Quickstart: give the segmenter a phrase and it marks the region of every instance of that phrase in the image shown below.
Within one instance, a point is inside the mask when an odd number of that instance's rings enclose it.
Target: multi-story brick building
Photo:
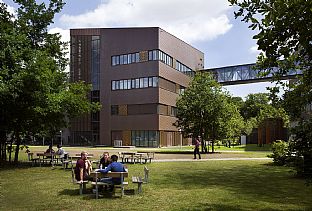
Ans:
[[[204,54],[188,44],[158,27],[148,27],[144,28],[100,28],[70,29],[71,41],[70,73],[71,81],[85,81],[92,84],[92,90],[89,97],[93,101],[99,101],[102,105],[101,111],[71,121],[69,144],[114,145],[118,140],[122,140],[122,145],[129,145],[151,147],[181,145],[182,137],[177,129],[173,124],[176,120],[176,100],[179,94],[187,87],[190,80],[189,76],[196,71],[204,68]],[[183,145],[188,144],[188,140],[183,138]]]

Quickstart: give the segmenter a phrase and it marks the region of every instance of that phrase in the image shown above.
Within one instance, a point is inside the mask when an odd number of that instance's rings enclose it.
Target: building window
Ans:
[[[131,144],[135,146],[148,147],[158,147],[159,145],[159,131],[154,131],[142,130],[140,131],[131,131]]]
[[[111,108],[111,115],[118,115],[119,113],[119,109],[118,105],[112,105]]]

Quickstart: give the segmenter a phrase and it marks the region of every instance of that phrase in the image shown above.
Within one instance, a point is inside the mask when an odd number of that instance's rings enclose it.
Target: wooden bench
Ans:
[[[133,176],[132,179],[132,183],[137,183],[138,185],[138,193],[140,194],[142,191],[142,184],[144,183],[148,183],[148,178],[149,170],[145,165],[144,170],[144,180],[142,180],[142,178],[138,176]]]
[[[145,153],[147,154],[143,156],[139,159],[143,159],[145,162],[146,164],[148,160],[151,164],[152,160],[153,158],[154,160],[155,154],[154,152],[143,152],[141,153]]]
[[[90,184],[95,185],[96,189],[95,190],[96,194],[96,198],[97,200],[99,195],[98,188],[100,186],[108,185],[108,186],[112,185],[111,183],[101,182],[98,181],[98,178],[103,178],[101,177],[105,176],[113,178],[120,178],[122,182],[120,183],[122,184],[113,184],[114,189],[113,190],[113,195],[115,195],[117,187],[121,189],[121,198],[124,194],[124,188],[127,184],[128,186],[128,182],[124,181],[124,178],[128,177],[128,172],[108,172],[107,174],[103,174],[99,172],[92,172],[92,174],[95,174],[95,181]]]

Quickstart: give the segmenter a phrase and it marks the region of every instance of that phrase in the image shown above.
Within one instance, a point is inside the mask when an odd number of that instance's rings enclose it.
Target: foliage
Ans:
[[[268,157],[273,158],[273,162],[278,165],[285,165],[288,157],[289,157],[289,146],[288,142],[287,142],[280,140],[276,140],[272,145],[272,154],[268,155]]]
[[[6,131],[17,145],[16,152],[18,152],[22,138],[27,135],[53,135],[62,128],[67,126],[68,119],[99,108],[98,104],[90,103],[87,97],[90,87],[83,83],[69,84],[68,75],[65,71],[66,66],[68,62],[65,56],[66,43],[61,42],[59,34],[49,34],[47,28],[53,21],[54,15],[60,11],[64,4],[62,0],[50,0],[47,4],[43,3],[38,4],[33,0],[15,0],[19,7],[15,15],[10,14],[5,3],[0,3],[1,10],[0,13],[1,24],[0,31],[0,66],[1,70],[0,75],[0,109],[2,116],[0,127],[0,131]],[[18,162],[18,153],[15,153],[15,162]],[[2,148],[6,140],[1,138],[1,142]]]
[[[292,139],[290,143],[290,149],[292,152],[296,152],[297,161],[296,164],[297,173],[304,176],[308,177],[312,180],[312,130],[311,132],[312,124],[312,120],[310,119],[308,120],[303,122],[299,122],[297,126],[293,127],[292,132]]]
[[[267,75],[273,71],[274,79],[279,81],[283,75],[291,73],[299,73],[302,75],[297,77],[298,80],[290,84],[289,88],[284,95],[283,106],[290,115],[292,120],[298,122],[299,126],[294,128],[294,141],[292,149],[297,151],[299,156],[303,156],[304,160],[304,167],[309,169],[312,164],[311,154],[312,146],[310,143],[311,138],[310,134],[312,130],[311,115],[305,110],[307,105],[311,105],[312,99],[312,44],[311,46],[312,35],[311,31],[312,27],[312,1],[306,0],[297,0],[293,1],[285,0],[268,0],[264,1],[254,0],[228,0],[233,5],[237,5],[239,10],[235,13],[235,17],[242,17],[242,21],[250,23],[249,27],[253,30],[257,29],[258,33],[253,39],[257,39],[258,49],[262,51],[258,58],[257,67],[262,70],[266,70]],[[274,89],[271,93],[276,93]]]
[[[190,85],[177,101],[177,119],[176,126],[180,128],[186,136],[191,134],[194,137],[201,135],[206,140],[212,140],[212,152],[213,150],[214,141],[228,138],[238,137],[241,133],[243,122],[242,124],[242,119],[235,104],[231,102],[230,98],[227,93],[224,92],[219,84],[215,81],[210,73],[197,73],[191,81]]]
[[[245,120],[249,119],[252,117],[257,117],[262,109],[266,107],[269,103],[269,99],[267,94],[265,93],[258,93],[254,94],[248,94],[241,108],[241,113]]]

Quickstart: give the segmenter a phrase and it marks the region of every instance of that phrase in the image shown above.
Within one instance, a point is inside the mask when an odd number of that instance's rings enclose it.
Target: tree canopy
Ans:
[[[257,41],[258,49],[262,51],[258,58],[257,67],[263,70],[267,70],[267,73],[274,71],[274,79],[279,81],[281,76],[287,73],[291,73],[296,72],[301,74],[295,82],[290,83],[289,89],[285,91],[283,98],[284,109],[289,113],[293,121],[296,121],[299,126],[293,128],[292,133],[292,144],[298,156],[303,156],[304,159],[302,167],[302,172],[311,176],[312,172],[312,146],[310,137],[311,125],[311,110],[309,107],[312,101],[312,15],[312,1],[308,0],[268,0],[264,1],[256,0],[228,0],[231,4],[238,7],[235,17],[242,17],[242,21],[249,23],[249,27],[253,30],[257,29],[257,33],[254,37]],[[277,90],[273,90],[275,94]]]
[[[64,3],[62,0],[50,0],[47,4],[43,3],[37,4],[35,0],[14,0],[19,6],[15,14],[9,14],[6,3],[0,3],[0,95],[0,103],[1,119],[0,130],[3,137],[0,137],[1,143],[1,153],[3,153],[7,135],[9,135],[11,143],[16,143],[15,161],[17,162],[19,146],[21,143],[21,138],[26,135],[47,134],[52,134],[67,126],[69,119],[90,111],[99,109],[99,104],[90,102],[86,95],[90,90],[90,86],[83,82],[79,82],[70,84],[68,74],[65,70],[68,62],[65,56],[67,45],[61,41],[59,34],[52,34],[48,33],[48,27],[53,21],[54,15],[62,10]]]
[[[177,101],[177,119],[176,126],[182,130],[185,136],[191,135],[194,137],[201,135],[206,140],[212,141],[212,145],[217,140],[239,136],[241,133],[241,127],[243,124],[243,120],[240,115],[236,105],[231,101],[229,96],[214,79],[210,73],[197,73],[192,80],[189,86]]]

